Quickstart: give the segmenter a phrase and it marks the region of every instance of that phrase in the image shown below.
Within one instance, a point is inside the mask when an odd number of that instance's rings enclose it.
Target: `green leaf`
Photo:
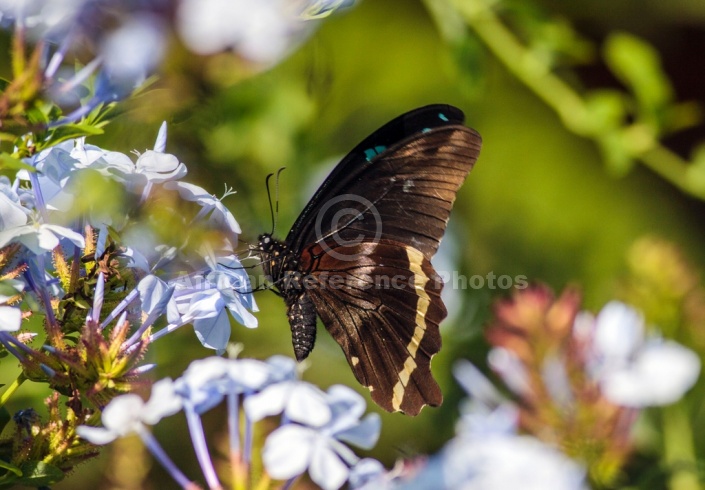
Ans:
[[[8,470],[18,476],[22,476],[22,470],[18,467],[8,462],[1,459],[0,460],[0,468],[2,468]]]
[[[633,35],[625,33],[617,33],[610,35],[606,42],[604,52],[605,60],[615,75],[628,87],[632,90],[641,110],[645,112],[647,117],[655,117],[658,123],[659,114],[673,99],[673,89],[663,70],[659,53],[649,44],[643,40]]]
[[[46,126],[49,122],[49,120],[46,113],[37,107],[31,107],[24,113],[27,119],[31,125],[37,125]]]
[[[35,171],[34,167],[27,164],[5,152],[0,153],[0,169],[16,170],[15,171],[23,169],[33,172]]]
[[[60,126],[52,130],[50,138],[42,144],[40,149],[42,149],[54,146],[64,141],[81,137],[86,136],[98,135],[103,133],[103,130],[89,124],[80,123],[76,124],[68,124]]]
[[[17,479],[17,483],[36,487],[54,484],[62,480],[65,475],[59,468],[40,461],[28,462],[21,466],[22,475],[21,478]]]

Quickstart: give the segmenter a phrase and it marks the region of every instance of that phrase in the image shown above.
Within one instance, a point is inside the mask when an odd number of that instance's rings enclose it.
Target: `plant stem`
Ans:
[[[3,407],[5,404],[14,393],[22,384],[27,378],[21,372],[18,376],[7,388],[0,396],[0,407]]]
[[[681,402],[664,408],[662,414],[664,449],[664,459],[670,471],[669,490],[697,490],[701,488],[698,480],[697,469],[697,464],[693,439],[693,434],[686,406]]]
[[[588,121],[588,110],[585,99],[561,78],[552,72],[552,67],[523,44],[495,13],[493,8],[497,1],[493,0],[425,0],[429,11],[439,26],[441,33],[448,37],[457,33],[457,29],[450,30],[442,27],[450,16],[449,11],[454,9],[504,67],[558,114],[566,128],[578,135],[597,141],[599,128],[593,128]],[[640,162],[682,191],[705,201],[705,189],[693,182],[688,175],[689,163],[665,147],[654,137],[648,144],[628,145],[627,149],[633,159]],[[615,130],[629,132],[633,125],[626,125]]]

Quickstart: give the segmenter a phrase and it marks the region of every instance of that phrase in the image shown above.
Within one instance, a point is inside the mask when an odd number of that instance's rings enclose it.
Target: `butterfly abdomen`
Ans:
[[[316,336],[316,324],[317,312],[311,300],[306,293],[302,291],[298,294],[294,295],[285,295],[285,301],[287,305],[287,315],[290,325],[292,336],[292,341],[295,354],[297,361],[301,361],[307,357],[314,347]]]
[[[316,336],[316,325],[317,313],[315,307],[305,292],[304,276],[298,269],[298,260],[296,255],[292,254],[285,243],[275,239],[268,234],[263,234],[259,240],[259,246],[261,251],[263,268],[266,276],[276,286],[284,300],[287,307],[287,315],[290,325],[294,350],[297,361],[301,361],[307,357],[314,347]]]

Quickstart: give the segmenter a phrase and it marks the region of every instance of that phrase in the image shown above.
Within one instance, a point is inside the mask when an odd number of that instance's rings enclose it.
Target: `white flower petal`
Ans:
[[[497,389],[477,367],[467,360],[459,360],[453,367],[453,374],[461,386],[467,394],[483,403],[490,408],[502,404],[504,399]]]
[[[244,408],[249,418],[256,422],[266,417],[282,413],[289,396],[290,391],[293,389],[293,382],[284,382],[268,386],[259,393],[247,397],[244,402]]]
[[[164,295],[167,291],[169,287],[164,281],[153,275],[148,275],[139,282],[137,288],[140,294],[141,310],[147,313],[151,313],[154,308],[159,305]]]
[[[381,419],[378,413],[370,413],[356,426],[345,431],[335,434],[335,437],[340,440],[364,449],[371,449],[377,443],[381,430]]]
[[[6,332],[19,330],[20,326],[21,326],[22,314],[21,310],[18,308],[7,306],[0,306],[0,331],[6,331]]]
[[[303,474],[310,464],[313,446],[316,435],[312,430],[295,424],[288,424],[273,431],[267,438],[263,450],[262,456],[264,465],[268,473],[272,478],[280,480],[288,479]]]
[[[4,230],[27,224],[27,213],[29,211],[22,207],[20,203],[11,199],[0,191],[0,229]]]
[[[187,171],[185,165],[179,162],[178,158],[173,155],[149,150],[140,155],[136,163],[137,172],[144,174],[151,182],[160,183],[179,179],[186,175]]]
[[[80,426],[75,429],[78,436],[96,445],[102,445],[107,444],[113,441],[118,437],[117,434],[104,428],[87,426]]]
[[[143,415],[145,405],[142,399],[136,394],[125,394],[114,398],[105,408],[102,413],[101,419],[105,428],[120,436],[125,435],[138,429],[141,425],[141,419]]]
[[[385,473],[385,467],[378,461],[371,458],[364,458],[350,469],[349,477],[349,481],[351,488],[358,488],[364,485],[370,485],[369,489],[375,486],[381,487],[383,484],[383,480]]]
[[[295,388],[291,391],[288,399],[286,405],[285,413],[290,420],[313,427],[320,427],[328,423],[331,418],[331,411],[325,397],[325,393],[315,386],[305,382],[297,382]]]
[[[492,349],[488,355],[488,363],[493,370],[498,373],[509,388],[515,393],[519,395],[528,395],[532,392],[529,384],[528,375],[525,367],[518,357],[510,350],[501,347],[497,347]]]
[[[230,338],[231,330],[230,321],[226,310],[221,309],[214,318],[203,318],[194,320],[193,325],[197,337],[204,347],[216,350],[220,354],[224,351]]]
[[[33,237],[29,234],[24,235],[21,241],[29,248],[32,249],[35,243],[38,248],[44,251],[51,251],[59,245],[60,239],[47,227],[50,225],[42,225],[36,232]]]
[[[603,307],[596,318],[594,339],[593,347],[597,356],[605,359],[606,363],[611,365],[617,363],[624,362],[639,346],[643,342],[645,329],[643,319],[639,312],[627,305],[616,301],[612,301]]]
[[[667,405],[678,400],[693,386],[697,379],[700,371],[700,361],[697,355],[689,349],[673,341],[651,342],[642,349],[629,367],[609,373],[603,378],[601,385],[604,395],[612,402],[623,406],[636,407]]]
[[[47,224],[43,224],[40,228],[43,230],[50,230],[54,234],[60,237],[65,238],[72,242],[76,246],[80,248],[85,247],[85,242],[84,238],[81,234],[63,226]]]
[[[155,152],[160,152],[160,153],[164,152],[166,148],[167,136],[167,124],[164,120],[161,125],[155,142],[154,149]]]
[[[337,490],[348,480],[349,469],[335,452],[331,448],[324,444],[316,444],[314,448],[309,471],[312,480],[325,490]]]
[[[269,377],[269,368],[267,364],[261,361],[249,359],[233,359],[228,362],[227,371],[227,375],[230,380],[248,391],[261,389],[266,383]]]
[[[510,437],[494,437],[486,440],[474,439],[454,439],[443,451],[442,467],[444,484],[437,485],[441,488],[483,489],[500,490],[543,490],[547,489],[578,490],[584,489],[584,469],[557,450],[531,437],[525,436],[512,436]]]
[[[151,394],[149,400],[145,405],[142,420],[149,425],[154,425],[163,418],[174,414],[181,410],[182,406],[182,399],[176,394],[173,381],[169,378],[165,378],[153,384]]]

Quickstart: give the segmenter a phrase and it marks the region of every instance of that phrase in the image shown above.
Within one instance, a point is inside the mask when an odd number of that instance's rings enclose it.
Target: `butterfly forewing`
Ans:
[[[292,249],[300,251],[307,245],[327,234],[345,226],[345,221],[329,219],[342,209],[363,210],[367,207],[357,200],[345,199],[351,195],[373,202],[390,190],[390,183],[394,183],[394,171],[402,166],[407,158],[413,158],[416,164],[410,173],[415,177],[440,171],[426,159],[436,153],[447,162],[438,162],[440,168],[456,175],[440,177],[447,187],[457,190],[477,158],[482,140],[478,133],[462,125],[464,118],[462,111],[449,105],[431,105],[407,113],[391,121],[356,146],[334,169],[313,196],[293,226],[286,240]],[[409,192],[411,182],[404,189],[402,180],[396,180],[400,190],[405,191],[401,197],[404,203],[411,201]],[[452,169],[452,162],[456,162],[457,169]],[[329,214],[321,217],[322,211]]]

